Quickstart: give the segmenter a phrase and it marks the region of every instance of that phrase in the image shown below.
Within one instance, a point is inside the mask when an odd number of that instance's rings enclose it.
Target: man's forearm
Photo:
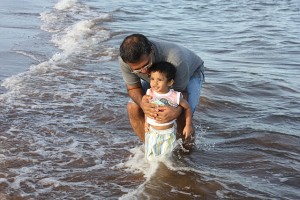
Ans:
[[[128,88],[128,94],[131,99],[138,105],[140,106],[142,99],[143,96],[143,92],[142,88],[138,87],[133,87],[135,88]]]

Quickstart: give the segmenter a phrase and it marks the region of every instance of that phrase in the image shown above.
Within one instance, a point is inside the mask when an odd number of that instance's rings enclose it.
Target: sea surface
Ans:
[[[300,200],[300,0],[210,0],[206,1],[186,0],[136,0],[132,1],[76,0],[1,0],[0,5],[0,185],[0,200],[63,199],[151,199],[176,200],[203,199]],[[206,81],[202,90],[201,103],[193,116],[196,129],[196,148],[190,153],[174,152],[171,158],[148,163],[143,157],[143,145],[131,129],[126,110],[127,94],[117,61],[119,46],[124,37],[133,33],[142,33],[150,38],[164,40],[180,44],[192,50],[205,61]]]

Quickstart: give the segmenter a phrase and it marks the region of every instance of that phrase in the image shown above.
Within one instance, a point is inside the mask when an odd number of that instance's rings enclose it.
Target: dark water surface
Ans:
[[[0,199],[283,199],[300,199],[300,193],[300,80],[300,4],[298,0],[210,1],[123,1],[103,2],[99,0],[84,1],[68,0],[26,1],[13,1],[3,0],[0,4],[0,47]],[[162,39],[181,44],[193,50],[206,62],[206,82],[203,87],[201,102],[194,116],[197,135],[197,147],[189,156],[175,152],[171,159],[156,163],[147,163],[143,158],[142,144],[131,130],[125,108],[128,99],[117,61],[119,44],[125,36],[137,32],[143,33],[151,38]]]

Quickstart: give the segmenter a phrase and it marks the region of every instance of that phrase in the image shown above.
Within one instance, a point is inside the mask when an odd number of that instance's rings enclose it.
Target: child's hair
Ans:
[[[176,73],[176,69],[174,65],[168,62],[157,62],[159,63],[154,63],[149,69],[150,74],[152,72],[158,72],[162,73],[166,75],[168,81],[174,80],[175,78]]]

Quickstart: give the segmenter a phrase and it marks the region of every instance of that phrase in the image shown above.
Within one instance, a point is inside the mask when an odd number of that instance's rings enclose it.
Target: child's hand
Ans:
[[[193,131],[194,131],[192,126],[185,126],[183,130],[183,134],[185,137],[185,139],[189,138],[191,135]]]

